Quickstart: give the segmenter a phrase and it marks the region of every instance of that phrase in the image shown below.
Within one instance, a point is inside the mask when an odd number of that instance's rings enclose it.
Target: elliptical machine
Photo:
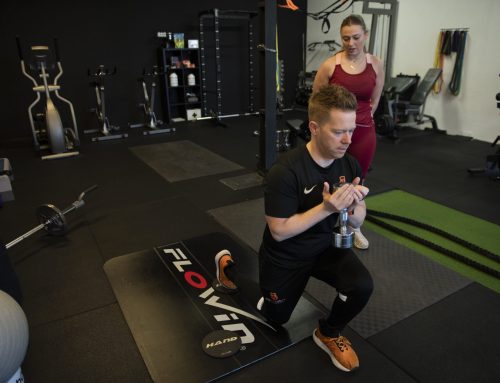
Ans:
[[[54,37],[54,42],[56,61],[58,72],[54,79],[53,84],[49,84],[49,71],[55,67],[55,64],[49,65],[49,60],[50,50],[48,46],[37,45],[30,47],[30,52],[32,59],[28,64],[28,72],[25,64],[20,39],[17,35],[16,40],[21,65],[22,73],[34,83],[33,91],[36,93],[36,99],[28,108],[28,114],[34,142],[35,149],[40,152],[42,159],[52,159],[61,158],[78,155],[79,151],[73,150],[80,145],[74,109],[72,103],[59,94],[60,87],[58,81],[63,73],[59,52],[58,41]],[[68,128],[64,128],[60,115],[50,95],[52,91],[57,98],[69,106],[72,122],[72,127]],[[35,113],[34,108],[41,99],[41,93],[45,94],[45,104],[43,112]],[[35,77],[40,77],[42,80],[42,85],[38,83]],[[51,154],[41,154],[46,150]]]
[[[115,75],[118,70],[115,66],[112,72],[103,65],[99,65],[96,71],[92,72],[88,68],[88,75],[91,79],[90,85],[92,86],[95,92],[96,100],[96,107],[90,110],[96,114],[98,125],[98,129],[88,129],[83,132],[87,134],[92,133],[99,133],[95,136],[91,138],[93,142],[125,138],[128,137],[128,133],[115,133],[121,130],[119,126],[111,125],[106,114],[105,101],[105,95],[104,78],[111,75]]]
[[[144,102],[139,104],[139,108],[144,112],[144,123],[130,124],[130,128],[145,128],[143,131],[143,135],[149,135],[165,133],[175,132],[175,127],[170,128],[167,124],[162,121],[157,119],[154,109],[155,105],[156,89],[157,86],[154,78],[165,74],[165,71],[158,71],[158,66],[153,66],[152,72],[148,72],[144,68],[142,75],[138,80],[141,86]],[[148,91],[146,78],[151,78],[150,91]]]

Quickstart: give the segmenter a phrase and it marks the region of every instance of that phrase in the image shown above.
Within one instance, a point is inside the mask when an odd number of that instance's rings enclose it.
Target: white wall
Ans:
[[[440,28],[469,28],[463,66],[460,96],[453,96],[447,88],[453,70],[454,56],[445,59],[444,68],[444,83],[441,93],[437,95],[432,93],[428,96],[425,112],[436,117],[440,129],[446,130],[448,134],[471,136],[478,140],[491,141],[500,133],[500,109],[496,108],[495,94],[500,92],[500,21],[500,0],[399,0],[399,8],[392,76],[401,73],[412,74],[417,73],[423,76],[428,69],[433,66],[435,48]],[[308,18],[307,41],[322,41],[333,38],[340,43],[339,28],[342,18],[351,13],[361,13],[362,6],[361,2],[356,2],[347,12],[330,17],[331,31],[326,35],[321,32],[321,23]],[[311,62],[310,58],[317,52],[308,52],[308,70],[315,70],[330,53],[324,48]],[[308,0],[308,12],[317,12],[332,4],[333,0]],[[364,17],[369,29],[370,16]]]

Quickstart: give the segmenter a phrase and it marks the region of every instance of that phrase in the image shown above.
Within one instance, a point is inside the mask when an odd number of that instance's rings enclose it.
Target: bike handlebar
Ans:
[[[113,71],[111,71],[103,65],[99,65],[96,71],[92,73],[90,69],[87,70],[88,76],[95,77],[101,77],[110,75],[114,75],[117,73],[117,69],[116,65],[113,69]]]
[[[165,70],[163,68],[160,70],[157,65],[153,66],[151,71],[149,72],[145,69],[147,68],[143,68],[143,71],[142,76],[157,76],[166,74]]]

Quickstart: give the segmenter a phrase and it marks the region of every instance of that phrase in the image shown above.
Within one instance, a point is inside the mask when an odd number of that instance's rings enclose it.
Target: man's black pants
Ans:
[[[323,281],[337,290],[337,296],[333,303],[330,313],[326,318],[320,321],[320,330],[324,336],[337,337],[342,330],[364,307],[368,301],[373,291],[373,281],[371,275],[352,250],[348,249],[336,249],[331,246],[324,252],[315,258],[311,263],[299,268],[285,268],[272,263],[261,248],[259,259],[259,272],[260,285],[264,300],[262,313],[271,323],[282,324],[288,321],[311,276]]]

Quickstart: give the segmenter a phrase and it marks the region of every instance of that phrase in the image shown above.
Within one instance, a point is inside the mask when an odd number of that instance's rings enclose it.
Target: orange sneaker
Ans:
[[[215,255],[216,272],[217,280],[224,288],[228,290],[235,291],[239,288],[228,278],[224,271],[226,267],[234,263],[231,254],[228,250],[222,250]]]
[[[352,349],[350,341],[346,337],[341,336],[334,338],[324,336],[320,331],[318,327],[313,333],[313,339],[316,344],[329,355],[334,365],[339,369],[346,372],[349,372],[359,367],[359,360],[354,350]]]

